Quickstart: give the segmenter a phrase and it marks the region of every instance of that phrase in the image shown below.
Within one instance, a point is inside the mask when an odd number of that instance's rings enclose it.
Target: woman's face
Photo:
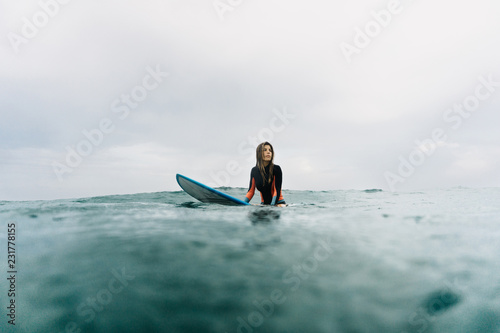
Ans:
[[[265,145],[263,148],[262,153],[262,157],[264,162],[266,163],[271,162],[273,155],[271,147],[269,145]]]

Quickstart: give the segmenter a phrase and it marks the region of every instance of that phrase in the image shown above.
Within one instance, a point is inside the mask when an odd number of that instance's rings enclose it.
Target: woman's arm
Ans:
[[[271,205],[278,205],[285,204],[284,199],[281,192],[282,182],[282,171],[280,167],[278,166],[277,165],[274,171],[274,188],[275,192],[273,194]]]
[[[254,195],[256,186],[255,183],[255,179],[252,174],[252,172],[251,171],[250,178],[249,190],[248,190],[246,195],[244,201],[248,203],[250,202]]]

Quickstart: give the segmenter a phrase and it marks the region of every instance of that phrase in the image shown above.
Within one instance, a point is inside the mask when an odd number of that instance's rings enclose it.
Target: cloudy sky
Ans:
[[[119,0],[88,1],[48,0],[19,2],[0,0],[0,200],[26,200],[68,198],[113,194],[179,190],[174,174],[179,173],[214,186],[247,187],[251,167],[255,164],[255,144],[268,139],[275,147],[275,162],[283,168],[285,189],[324,190],[381,188],[386,190],[403,191],[460,186],[473,187],[500,186],[500,35],[500,2],[492,0],[395,1],[358,1],[182,0],[160,1]]]

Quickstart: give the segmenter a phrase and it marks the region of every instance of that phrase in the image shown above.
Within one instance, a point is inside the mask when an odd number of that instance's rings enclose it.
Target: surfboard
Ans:
[[[176,179],[180,187],[187,193],[198,200],[205,203],[214,203],[224,205],[229,205],[233,206],[238,205],[250,205],[246,202],[210,187],[180,174],[176,174]]]

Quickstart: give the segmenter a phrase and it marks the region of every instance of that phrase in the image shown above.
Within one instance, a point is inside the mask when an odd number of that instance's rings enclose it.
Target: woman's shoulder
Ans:
[[[280,166],[275,164],[274,167],[274,172],[278,171],[281,172],[281,167]]]

